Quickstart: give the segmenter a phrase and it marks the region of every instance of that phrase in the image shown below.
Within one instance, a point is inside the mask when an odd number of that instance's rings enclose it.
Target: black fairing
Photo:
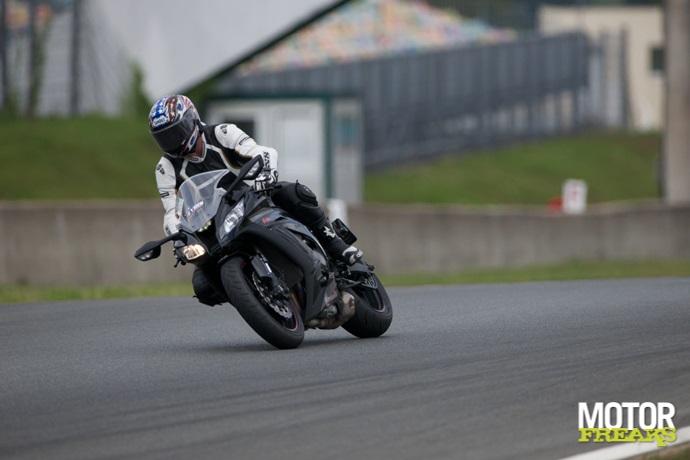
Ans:
[[[258,249],[270,262],[274,269],[280,272],[283,279],[291,289],[298,282],[304,282],[306,300],[302,314],[305,321],[312,319],[319,315],[323,307],[329,273],[327,260],[311,232],[302,224],[292,218],[281,210],[274,208],[263,208],[252,214],[240,227],[236,235],[234,244],[241,244],[246,249]]]
[[[329,265],[329,260],[314,236],[305,225],[292,218],[283,210],[275,206],[270,198],[263,192],[255,190],[242,182],[259,160],[251,160],[242,169],[231,185],[226,185],[231,176],[224,176],[219,182],[219,189],[227,191],[222,195],[214,216],[209,223],[192,232],[192,227],[182,227],[179,236],[169,237],[142,248],[137,254],[143,258],[144,250],[152,251],[151,258],[158,255],[160,245],[167,241],[183,237],[203,246],[206,253],[198,259],[187,261],[200,267],[220,296],[227,298],[220,275],[220,268],[228,257],[240,254],[248,261],[261,254],[270,266],[271,270],[299,299],[302,319],[306,322],[319,316],[328,302],[333,302],[338,293],[334,272]],[[231,220],[229,216],[241,200],[245,201],[243,214],[235,213]],[[356,263],[353,269],[369,272],[368,266]],[[227,217],[229,225],[224,228]],[[205,188],[206,183],[200,185]]]

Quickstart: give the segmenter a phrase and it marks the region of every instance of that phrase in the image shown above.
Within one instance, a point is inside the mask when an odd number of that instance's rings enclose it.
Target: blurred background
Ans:
[[[232,122],[281,153],[280,178],[308,182],[331,212],[349,222],[369,256],[386,274],[447,273],[479,268],[521,267],[578,262],[690,261],[690,129],[690,0],[316,0],[198,1],[192,6],[184,0],[0,0],[0,160],[0,228],[6,237],[1,245],[0,285],[100,285],[188,279],[188,270],[171,271],[167,260],[138,265],[130,255],[140,243],[161,236],[162,213],[152,172],[160,155],[147,132],[146,115],[153,101],[171,92],[189,94],[207,123]]]

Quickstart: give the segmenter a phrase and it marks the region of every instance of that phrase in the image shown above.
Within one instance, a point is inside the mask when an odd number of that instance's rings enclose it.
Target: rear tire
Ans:
[[[221,268],[222,281],[231,303],[253,330],[267,342],[277,348],[282,349],[289,349],[298,347],[304,339],[304,325],[297,306],[292,296],[289,300],[277,300],[269,298],[262,291],[262,282],[256,274],[250,263],[242,257],[231,257]]]
[[[355,313],[353,317],[341,326],[351,334],[360,338],[371,338],[380,336],[388,330],[392,321],[393,314],[392,307],[388,294],[378,278],[373,272],[366,276],[369,280],[369,285],[375,284],[375,288],[364,286],[357,286],[347,289],[355,298],[356,304]]]

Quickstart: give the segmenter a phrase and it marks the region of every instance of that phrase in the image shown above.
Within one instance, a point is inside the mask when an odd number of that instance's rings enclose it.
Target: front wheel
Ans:
[[[354,295],[356,304],[354,316],[342,325],[344,329],[356,337],[365,338],[378,337],[387,331],[392,321],[393,312],[391,303],[388,294],[378,278],[374,273],[364,274],[360,280],[361,284],[347,289],[347,291]]]
[[[232,304],[238,311],[242,317],[256,333],[273,346],[280,349],[296,348],[301,344],[304,338],[304,325],[293,296],[287,299],[271,295],[270,289],[258,275],[248,260],[240,256],[231,258],[221,266],[222,282]]]

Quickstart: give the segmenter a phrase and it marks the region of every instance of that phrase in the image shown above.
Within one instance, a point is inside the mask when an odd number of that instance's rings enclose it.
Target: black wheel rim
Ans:
[[[299,329],[299,322],[297,318],[298,313],[298,309],[292,296],[286,300],[278,300],[271,298],[268,294],[268,287],[263,283],[252,269],[250,264],[245,264],[242,269],[246,283],[253,292],[256,299],[273,320],[289,331],[295,331]]]
[[[357,287],[353,289],[355,293],[362,301],[366,303],[371,310],[382,313],[387,311],[388,307],[388,300],[380,293],[379,288]],[[376,282],[376,286],[380,286],[377,278],[372,274],[367,278]]]

